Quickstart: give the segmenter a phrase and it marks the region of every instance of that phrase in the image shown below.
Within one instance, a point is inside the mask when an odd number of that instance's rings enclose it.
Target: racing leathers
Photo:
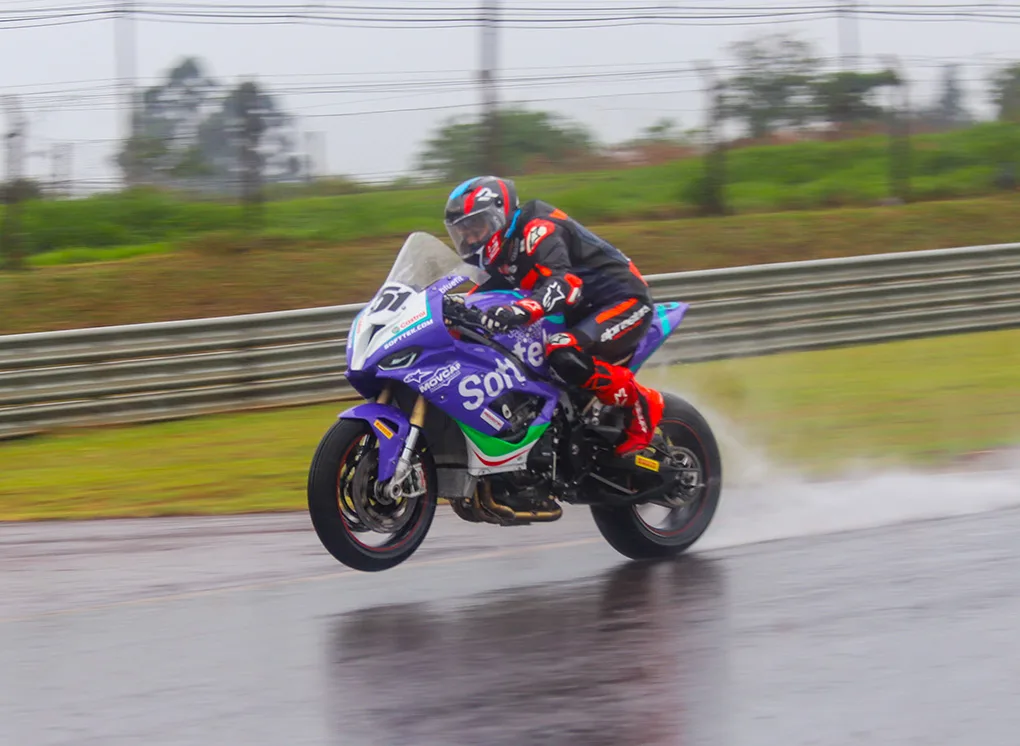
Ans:
[[[491,278],[480,289],[491,289],[508,286],[530,291],[530,297],[488,311],[483,321],[492,329],[533,323],[547,315],[563,313],[568,330],[547,339],[546,354],[550,366],[564,382],[592,391],[601,403],[630,409],[623,440],[615,447],[618,456],[647,448],[665,408],[661,393],[638,384],[632,371],[625,366],[654,319],[654,308],[647,284],[633,264],[622,252],[558,209],[542,201],[533,200],[519,206],[501,240],[489,246],[482,261]]]

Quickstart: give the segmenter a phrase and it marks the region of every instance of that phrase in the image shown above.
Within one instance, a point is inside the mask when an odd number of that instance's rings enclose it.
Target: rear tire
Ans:
[[[702,415],[688,402],[674,395],[664,394],[665,410],[660,429],[672,446],[687,449],[699,462],[704,486],[698,495],[672,525],[665,529],[658,529],[649,525],[640,514],[637,506],[592,505],[590,509],[597,528],[611,546],[626,557],[636,560],[662,559],[679,555],[696,542],[709,526],[719,503],[722,485],[722,465],[718,444],[710,427]]]
[[[421,437],[418,442],[417,456],[425,474],[426,492],[407,508],[410,513],[391,538],[377,546],[366,543],[367,537],[385,535],[357,522],[352,500],[363,497],[364,489],[353,491],[361,485],[373,485],[377,460],[365,462],[363,475],[356,475],[360,444],[365,452],[360,458],[371,458],[373,449],[377,454],[376,438],[368,424],[360,420],[340,419],[330,428],[319,443],[310,468],[307,489],[308,507],[313,526],[321,542],[334,558],[351,568],[367,572],[376,572],[392,568],[410,557],[425,538],[434,517],[437,503],[437,483],[434,462]],[[345,500],[345,509],[341,510],[341,499]]]

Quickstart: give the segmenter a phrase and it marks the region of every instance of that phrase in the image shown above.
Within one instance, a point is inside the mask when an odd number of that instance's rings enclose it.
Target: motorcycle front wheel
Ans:
[[[666,500],[664,505],[632,505],[622,506],[592,505],[590,509],[597,528],[611,546],[626,557],[637,560],[664,558],[679,555],[695,543],[708,528],[719,503],[722,485],[722,463],[717,441],[707,421],[690,403],[675,395],[665,394],[665,412],[659,428],[671,457],[685,469],[684,480]]]
[[[437,505],[436,471],[432,457],[420,438],[411,465],[421,493],[392,499],[377,481],[379,453],[377,437],[363,420],[337,420],[320,441],[310,468],[307,488],[308,508],[313,526],[320,541],[333,557],[347,566],[360,571],[373,572],[389,569],[409,558],[423,541],[431,525]]]

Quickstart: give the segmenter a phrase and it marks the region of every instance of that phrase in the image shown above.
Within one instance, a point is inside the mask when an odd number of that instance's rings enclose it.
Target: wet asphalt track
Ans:
[[[680,561],[655,565],[629,564],[600,540],[586,511],[571,508],[557,525],[507,530],[460,523],[443,507],[428,541],[408,564],[380,576],[347,572],[323,552],[303,515],[0,526],[0,744],[6,746],[160,744],[670,744],[699,745],[900,744],[1016,745],[1020,740],[1020,508],[1020,475],[1000,474],[886,478],[846,486],[805,485],[776,494],[730,491],[730,504],[697,552]]]

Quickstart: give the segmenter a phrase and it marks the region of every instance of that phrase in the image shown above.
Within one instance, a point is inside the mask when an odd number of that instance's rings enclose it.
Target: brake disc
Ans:
[[[350,501],[356,510],[359,520],[366,528],[379,533],[392,534],[400,530],[410,521],[417,498],[398,497],[394,500],[383,497],[383,486],[377,481],[378,467],[378,451],[373,449],[357,465],[352,481]]]

